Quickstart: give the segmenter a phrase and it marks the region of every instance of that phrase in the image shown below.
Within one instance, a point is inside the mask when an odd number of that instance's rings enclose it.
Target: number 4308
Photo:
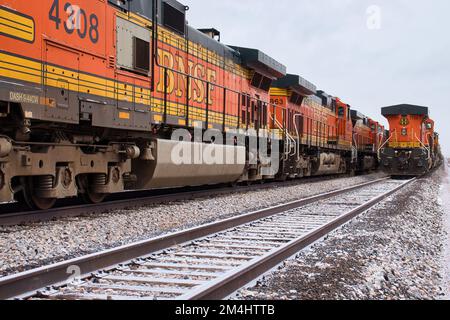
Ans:
[[[98,27],[99,23],[98,18],[94,13],[89,16],[89,22],[88,20],[86,12],[78,6],[67,3],[64,6],[64,10],[68,16],[67,20],[64,23],[64,28],[67,34],[73,34],[74,30],[76,29],[79,36],[82,39],[86,38],[86,35],[89,34],[89,38],[92,43],[97,43],[99,39],[99,34]],[[49,12],[49,20],[54,22],[57,30],[59,30],[62,21],[60,17],[60,5],[59,0],[54,0]]]

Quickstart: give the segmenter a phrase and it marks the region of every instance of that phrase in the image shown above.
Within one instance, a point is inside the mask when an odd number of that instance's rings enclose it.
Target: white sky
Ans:
[[[319,0],[180,0],[189,7],[188,20],[190,25],[197,28],[214,27],[222,32],[222,43],[258,48],[287,66],[289,73],[299,74],[330,94],[340,97],[354,108],[377,120],[384,120],[380,113],[380,107],[401,103],[419,104],[430,107],[431,117],[436,120],[445,154],[450,157],[450,0]],[[374,4],[380,11],[380,20],[373,9]]]

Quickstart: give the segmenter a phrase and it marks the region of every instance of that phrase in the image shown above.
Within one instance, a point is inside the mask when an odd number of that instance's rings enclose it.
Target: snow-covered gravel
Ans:
[[[445,194],[440,186],[445,185],[446,172],[443,168],[429,176],[421,179],[367,212],[342,228],[334,232],[325,239],[286,262],[276,270],[259,280],[255,286],[241,290],[235,299],[357,299],[442,299],[449,296],[449,277],[444,268],[450,260],[445,254],[449,239],[445,221],[448,220],[450,206],[445,208],[439,196]],[[450,196],[447,191],[446,198]]]
[[[443,207],[446,215],[445,222],[447,233],[447,238],[445,254],[444,269],[445,277],[446,281],[445,285],[446,293],[445,299],[450,301],[450,157],[447,162],[446,171],[446,176],[443,181],[441,188],[440,200]]]
[[[178,202],[127,210],[119,210],[105,214],[91,216],[59,219],[55,221],[20,226],[6,227],[0,227],[0,277],[21,271],[114,247],[146,239],[172,231],[199,225],[220,219],[266,207],[365,182],[382,177],[382,174],[378,173],[364,176],[343,178],[276,188],[272,188],[259,191],[246,192],[182,202]]]

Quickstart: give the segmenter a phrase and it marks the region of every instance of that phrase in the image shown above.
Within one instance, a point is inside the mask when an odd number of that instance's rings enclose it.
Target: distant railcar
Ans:
[[[284,151],[294,156],[286,156],[280,167],[279,176],[292,178],[315,175],[334,174],[349,172],[362,172],[376,169],[378,164],[376,153],[377,148],[384,139],[384,128],[377,122],[370,119],[356,111],[351,109],[350,105],[344,103],[338,98],[330,96],[323,91],[317,91],[315,86],[298,75],[290,74],[273,82],[270,92],[271,98],[271,114],[275,115],[271,120],[271,130],[278,130],[283,134],[287,135],[292,142]]]
[[[361,172],[372,170],[378,167],[377,151],[379,146],[383,143],[385,138],[384,133],[385,133],[384,128],[382,125],[368,117],[355,110],[351,110],[351,117],[353,124],[353,146],[356,153],[354,156],[356,159],[356,171]]]
[[[435,123],[429,116],[429,108],[415,105],[403,104],[382,108],[382,114],[389,120],[389,136],[385,144],[380,150],[380,157],[383,170],[392,175],[406,175],[415,176],[427,173],[442,162],[442,156],[439,141],[439,135],[435,131]]]

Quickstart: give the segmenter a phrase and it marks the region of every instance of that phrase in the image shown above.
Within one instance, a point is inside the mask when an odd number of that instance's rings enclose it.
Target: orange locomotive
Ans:
[[[429,111],[427,107],[405,104],[382,108],[382,114],[389,120],[390,131],[390,135],[386,143],[380,150],[380,156],[383,168],[388,173],[394,175],[418,175],[426,173],[442,163],[442,156],[439,143],[439,136],[435,131],[434,121],[429,118]]]
[[[283,148],[286,153],[280,167],[279,176],[283,178],[288,177],[292,178],[305,176],[368,171],[377,167],[376,151],[378,144],[384,140],[384,129],[378,123],[373,121],[373,127],[368,127],[367,118],[356,111],[352,111],[350,106],[344,103],[339,99],[328,95],[322,91],[316,91],[316,87],[298,75],[289,74],[274,82],[270,91],[271,95],[271,113],[275,115],[272,119],[271,129],[282,131],[288,138],[282,141],[292,142]]]
[[[245,146],[220,146],[218,142],[207,149],[213,153],[224,152],[227,158],[237,154],[237,162],[212,164],[192,163],[181,166],[172,162],[171,155],[178,142],[169,139],[176,129],[184,128],[187,136],[191,137],[190,147],[206,150],[207,145],[192,139],[195,130],[215,129],[222,135],[229,131],[244,128],[254,129],[257,135],[263,135],[268,128],[267,114],[271,81],[285,74],[286,67],[258,50],[228,47],[212,38],[221,35],[215,30],[197,30],[187,25],[185,16],[188,8],[174,0],[155,1],[53,0],[30,1],[0,0],[0,7],[0,184],[0,202],[15,198],[33,207],[44,209],[53,206],[56,199],[80,195],[90,202],[101,202],[107,194],[122,191],[126,188],[145,189],[233,182],[240,180],[262,180],[260,159],[254,164],[248,164],[249,153]],[[251,109],[252,119],[240,117],[244,108]]]
[[[220,33],[214,29],[195,30],[186,23],[187,7],[174,0],[46,0],[34,1],[0,0],[0,202],[19,200],[33,208],[44,209],[52,207],[57,199],[80,196],[89,202],[101,202],[107,195],[129,189],[145,189],[257,181],[322,174],[341,173],[355,170],[358,156],[352,141],[353,129],[349,106],[320,92],[311,83],[290,81],[279,86],[272,82],[286,76],[286,67],[257,49],[227,46],[220,43]],[[174,160],[174,156],[198,152],[200,156],[189,162]],[[214,161],[204,161],[204,156],[216,155]],[[278,95],[276,89],[287,91]]]
[[[355,110],[350,111],[353,124],[353,145],[356,161],[356,165],[357,171],[365,171],[374,169],[378,167],[377,150],[381,146],[385,139],[385,129],[381,124],[369,118]]]

